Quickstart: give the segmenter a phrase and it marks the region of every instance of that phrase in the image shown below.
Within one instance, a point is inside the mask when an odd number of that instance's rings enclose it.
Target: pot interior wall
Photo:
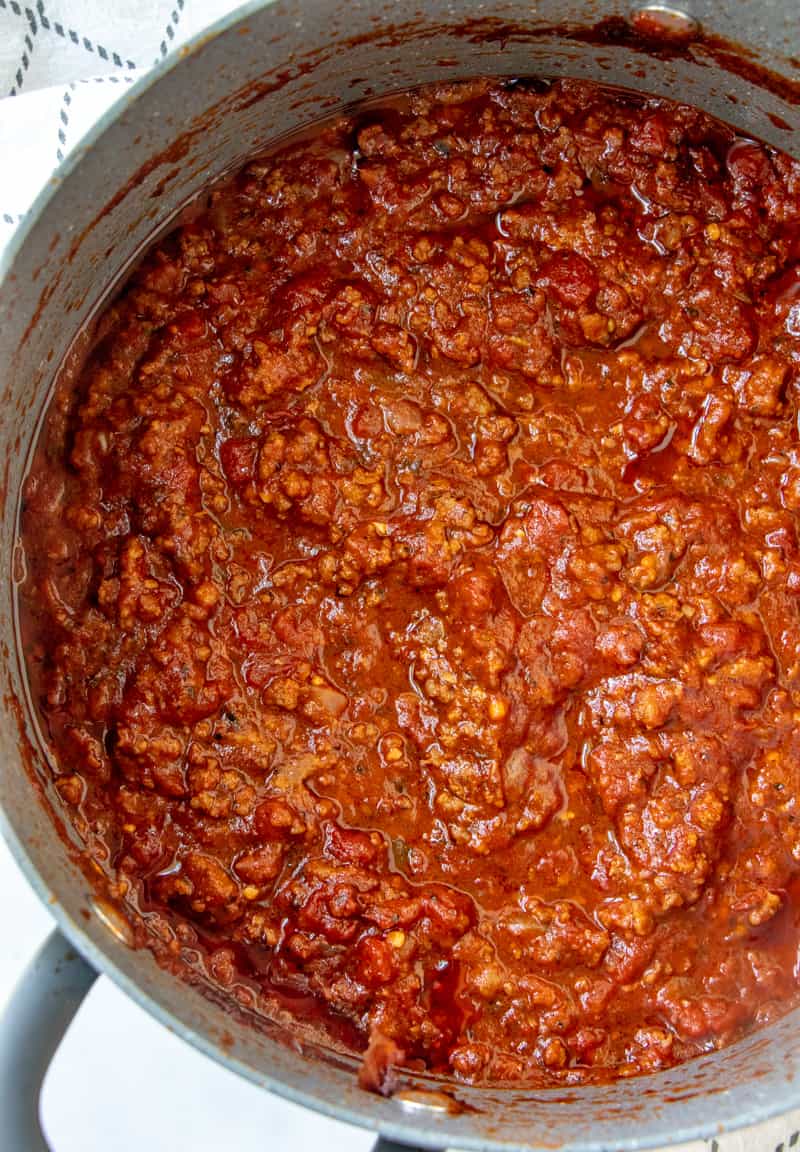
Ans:
[[[631,46],[582,34],[577,40],[552,30],[564,20],[577,26],[631,13],[626,3],[510,3],[457,5],[427,0],[424,19],[415,0],[378,4],[318,0],[252,7],[203,40],[171,70],[129,92],[53,184],[15,248],[0,291],[0,450],[4,471],[0,559],[7,574],[15,562],[16,509],[26,455],[53,378],[75,337],[150,238],[205,184],[285,133],[364,98],[434,80],[488,74],[586,77],[695,102],[743,130],[790,150],[800,139],[800,107],[794,89],[763,91],[744,75],[718,69],[719,49],[652,58]],[[454,1089],[463,1107],[450,1106],[431,1081],[407,1081],[412,1094],[385,1100],[356,1089],[351,1066],[294,1043],[276,1028],[264,1032],[234,1027],[224,1011],[160,970],[148,953],[133,953],[109,934],[92,909],[90,886],[65,849],[22,750],[32,733],[17,663],[10,580],[0,582],[0,641],[3,645],[3,721],[0,730],[0,793],[8,834],[26,871],[81,949],[181,1034],[254,1080],[344,1119],[380,1127],[398,1137],[445,1147],[537,1146],[593,1149],[646,1147],[746,1123],[800,1103],[794,1079],[800,1067],[800,1017],[798,1013],[722,1053],[657,1076],[609,1087],[541,1091]],[[696,0],[692,12],[708,30],[758,46],[757,57],[792,82],[800,75],[786,58],[800,53],[795,7],[780,0]]]

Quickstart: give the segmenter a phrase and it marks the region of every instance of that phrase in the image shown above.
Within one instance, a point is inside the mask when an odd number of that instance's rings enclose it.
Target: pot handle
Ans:
[[[46,940],[17,983],[0,1021],[0,1145],[14,1152],[50,1152],[39,1120],[39,1104],[41,1088],[51,1060],[80,1005],[98,975],[57,929]]]
[[[424,1152],[423,1149],[404,1144],[401,1144],[383,1137],[379,1137],[372,1149],[372,1152]]]

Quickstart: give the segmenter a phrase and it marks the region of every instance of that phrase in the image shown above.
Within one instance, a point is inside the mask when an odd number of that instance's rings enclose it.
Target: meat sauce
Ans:
[[[249,987],[369,1049],[363,1082],[379,1088],[396,1063],[476,1081],[563,1082],[650,1072],[724,1045],[796,1003],[800,908],[800,165],[693,109],[584,83],[480,80],[419,90],[338,119],[246,166],[150,252],[100,321],[95,349],[78,379],[57,389],[25,489],[21,526],[28,568],[20,605],[28,661],[63,809],[118,896],[177,959],[189,951],[219,989]]]

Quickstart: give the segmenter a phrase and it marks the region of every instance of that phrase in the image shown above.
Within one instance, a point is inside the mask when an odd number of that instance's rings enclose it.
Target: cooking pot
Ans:
[[[727,1049],[665,1072],[605,1086],[480,1089],[421,1075],[402,1075],[397,1092],[385,1099],[357,1087],[355,1061],[276,1025],[247,1026],[192,987],[160,968],[148,951],[131,949],[125,919],[93,891],[50,795],[47,766],[26,692],[14,607],[14,582],[22,577],[17,531],[18,499],[30,449],[56,373],[75,348],[75,339],[148,243],[203,186],[288,132],[361,99],[432,81],[482,74],[586,77],[690,102],[800,157],[800,61],[800,27],[795,0],[692,0],[691,14],[653,6],[645,19],[630,0],[499,0],[491,5],[462,0],[279,0],[245,6],[209,30],[133,88],[105,115],[40,197],[11,245],[0,273],[0,465],[0,652],[0,804],[3,830],[24,872],[59,924],[13,996],[0,1032],[0,1143],[11,1152],[46,1149],[38,1121],[38,1091],[48,1060],[97,972],[108,975],[153,1016],[216,1060],[269,1090],[343,1121],[376,1129],[386,1150],[392,1140],[422,1148],[560,1148],[565,1152],[642,1149],[681,1142],[754,1123],[800,1105],[800,1009]],[[649,37],[646,30],[667,21],[672,38]]]

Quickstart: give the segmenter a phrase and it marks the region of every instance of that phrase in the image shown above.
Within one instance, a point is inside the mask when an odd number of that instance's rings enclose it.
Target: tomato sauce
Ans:
[[[726,1044],[796,1003],[800,862],[800,442],[800,165],[691,108],[576,81],[474,81],[426,88],[340,118],[246,166],[150,253],[100,320],[95,348],[79,378],[57,389],[25,489],[22,525],[28,575],[20,595],[26,650],[63,807],[120,899],[176,950],[193,949],[222,990],[243,981],[370,1049],[363,1082],[379,1089],[397,1062],[474,1081],[558,1082],[648,1073]]]

